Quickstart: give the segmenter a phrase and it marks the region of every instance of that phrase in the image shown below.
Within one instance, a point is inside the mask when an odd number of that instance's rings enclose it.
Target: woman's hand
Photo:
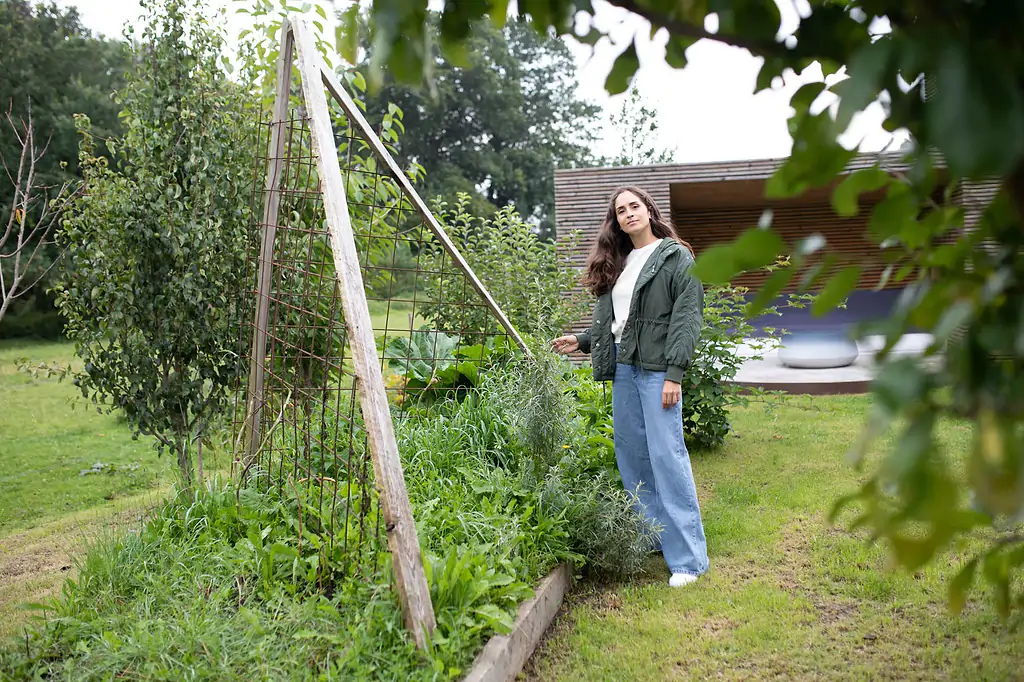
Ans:
[[[551,346],[554,351],[560,354],[568,354],[579,350],[579,344],[578,337],[574,335],[566,335],[556,339],[551,342]]]
[[[663,387],[662,402],[664,410],[677,405],[681,399],[681,384],[672,381],[666,380]]]

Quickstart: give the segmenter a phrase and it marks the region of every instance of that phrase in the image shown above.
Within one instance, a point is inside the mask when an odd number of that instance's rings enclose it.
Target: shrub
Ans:
[[[748,402],[752,397],[765,395],[762,389],[740,387],[732,382],[742,364],[750,359],[761,359],[765,351],[777,345],[784,331],[765,327],[764,335],[756,339],[752,334],[756,331],[745,313],[749,291],[742,286],[708,287],[705,294],[704,325],[693,359],[681,382],[683,421],[688,447],[698,450],[714,448],[722,444],[731,430],[728,413],[730,407]],[[744,356],[738,355],[737,350],[741,344],[746,344],[752,353]],[[777,306],[767,309],[766,314],[781,315]],[[799,300],[795,299],[785,305],[803,305]]]
[[[579,274],[565,256],[560,256],[554,243],[541,240],[512,206],[505,207],[489,218],[474,217],[468,213],[469,195],[460,193],[453,207],[440,200],[435,203],[435,213],[466,259],[518,332],[541,338],[548,338],[580,317],[589,305],[588,297],[581,293],[569,294],[575,287]],[[483,334],[502,331],[490,310],[478,305],[466,306],[465,302],[482,303],[472,287],[464,287],[461,274],[445,272],[430,279],[428,299],[431,303],[423,308],[423,313],[437,328]],[[441,259],[446,257],[439,254],[424,257],[423,271],[451,270],[451,266],[442,269]]]

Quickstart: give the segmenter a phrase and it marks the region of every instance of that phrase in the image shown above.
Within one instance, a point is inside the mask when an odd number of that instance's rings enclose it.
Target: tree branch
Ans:
[[[47,153],[49,142],[40,151],[36,144],[34,123],[30,111],[27,121],[22,120],[19,127],[9,111],[6,116],[7,122],[21,147],[17,176],[13,178],[5,160],[0,159],[13,185],[14,195],[6,225],[0,238],[0,261],[10,260],[10,278],[0,267],[0,321],[4,317],[12,301],[29,291],[43,279],[57,261],[51,264],[29,286],[21,286],[37,258],[52,242],[49,238],[55,229],[66,206],[78,193],[69,181],[60,186],[52,200],[47,200],[55,186],[47,186],[37,182],[36,164]],[[8,243],[13,237],[14,241],[12,248],[8,248]],[[33,219],[38,207],[40,215]]]
[[[756,56],[767,57],[792,57],[791,51],[783,44],[775,41],[768,42],[752,40],[739,36],[716,33],[712,33],[703,28],[688,22],[658,13],[641,6],[634,0],[607,0],[611,4],[627,10],[645,19],[655,26],[666,28],[672,35],[689,37],[697,39],[705,39],[748,50]]]

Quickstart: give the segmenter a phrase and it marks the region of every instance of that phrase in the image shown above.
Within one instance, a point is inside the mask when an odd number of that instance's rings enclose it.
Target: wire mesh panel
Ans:
[[[395,163],[387,146],[397,140],[397,120],[389,114],[375,135],[331,74],[317,66],[333,96],[328,106],[303,70],[303,98],[287,97],[288,87],[281,87],[274,121],[266,128],[266,152],[257,167],[268,170],[270,180],[260,200],[265,219],[255,226],[248,269],[252,300],[244,345],[251,350],[247,396],[235,416],[243,435],[238,461],[244,476],[262,486],[290,493],[305,509],[304,517],[329,539],[327,551],[334,574],[321,576],[325,584],[378,573],[390,563],[385,537],[397,522],[381,501],[382,488],[395,485],[374,460],[374,437],[386,437],[405,416],[473,388],[483,367],[510,358],[522,344],[439,224],[412,189],[410,179]],[[339,249],[346,249],[333,192],[340,191],[358,267],[339,276]],[[366,407],[368,383],[375,383],[386,397],[385,425],[366,422],[381,417]],[[372,339],[374,368],[359,374],[367,339]],[[357,318],[346,321],[346,309]],[[360,325],[370,324],[372,336]]]

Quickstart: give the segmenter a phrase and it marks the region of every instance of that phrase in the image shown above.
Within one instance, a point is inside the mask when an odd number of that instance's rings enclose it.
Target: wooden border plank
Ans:
[[[304,22],[293,18],[292,24],[304,99],[310,120],[311,142],[320,181],[332,251],[350,343],[359,398],[377,483],[396,583],[406,625],[419,649],[426,646],[436,624],[412,511],[406,487],[393,424],[380,366],[362,275],[347,203],[346,193],[325,91],[321,81],[319,57]]]
[[[507,635],[493,636],[476,659],[464,682],[510,682],[515,679],[535,650],[545,632],[556,615],[571,584],[572,572],[569,564],[562,564],[551,572],[540,584],[533,599],[526,601],[521,605],[512,631]]]
[[[258,265],[256,314],[251,354],[246,417],[245,459],[243,471],[247,471],[261,446],[266,352],[270,291],[273,269],[274,249],[281,196],[280,188],[284,162],[285,145],[284,132],[287,121],[294,47],[290,22],[286,18],[281,25],[281,43],[277,68],[277,86],[269,145],[270,153],[262,226],[263,230]]]

